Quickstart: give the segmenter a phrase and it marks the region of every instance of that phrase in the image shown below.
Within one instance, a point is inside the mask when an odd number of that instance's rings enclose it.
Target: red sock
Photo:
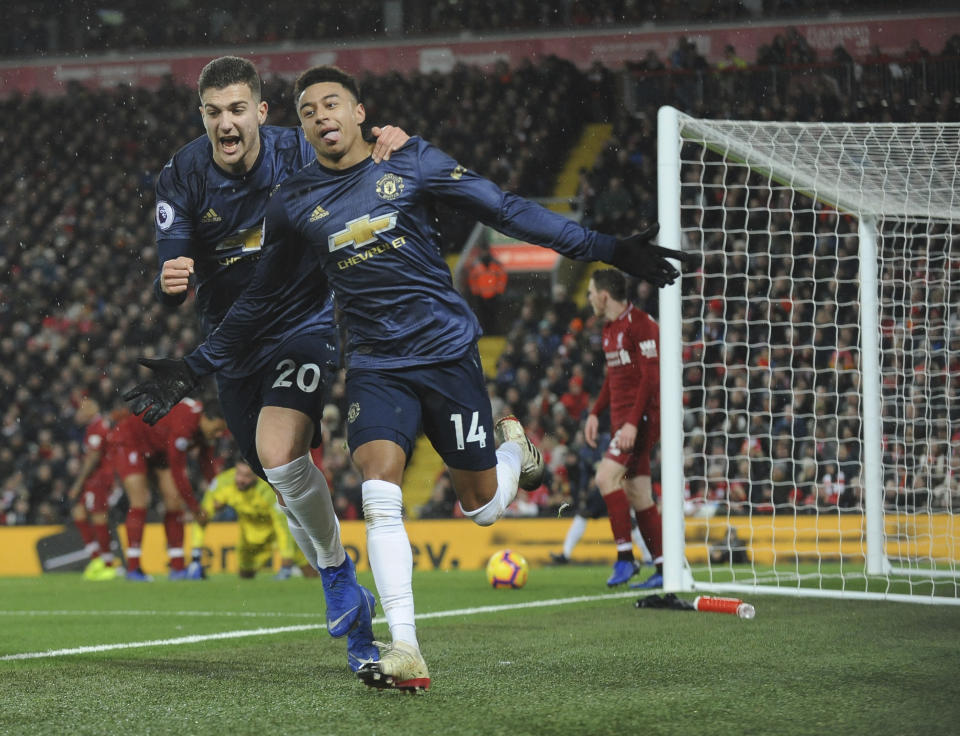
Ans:
[[[625,492],[621,487],[603,496],[608,512],[609,519],[613,535],[618,551],[622,548],[632,549],[630,506]]]
[[[111,550],[111,543],[109,529],[107,523],[95,523],[93,526],[93,532],[99,546],[99,552],[103,555],[105,562],[112,562],[113,556]]]
[[[169,511],[165,514],[164,521],[164,525],[166,534],[168,555],[170,562],[170,568],[173,570],[180,570],[184,569],[184,554],[183,550],[184,532],[183,514],[179,511]]]
[[[634,511],[639,530],[650,553],[656,563],[661,562],[663,552],[662,547],[662,523],[660,513],[655,504],[642,511]]]
[[[146,516],[147,512],[145,508],[134,508],[130,507],[126,519],[127,541],[127,570],[134,571],[140,568],[140,555]]]
[[[88,552],[91,560],[99,556],[100,551],[94,545],[95,538],[94,531],[89,523],[86,519],[82,520],[75,519],[74,522],[83,542],[85,548]]]

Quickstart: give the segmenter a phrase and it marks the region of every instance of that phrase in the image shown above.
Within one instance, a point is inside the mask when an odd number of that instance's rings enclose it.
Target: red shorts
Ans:
[[[84,507],[88,513],[108,512],[109,508],[109,503],[114,484],[114,469],[112,463],[103,463],[88,477],[83,486],[81,496]]]
[[[144,452],[138,445],[122,445],[117,448],[114,464],[116,474],[123,480],[132,475],[139,474],[147,474],[149,468],[165,467],[166,465],[162,458],[150,452]]]
[[[636,476],[651,476],[651,452],[659,440],[659,421],[655,419],[652,423],[647,416],[638,427],[636,439],[631,453],[625,453],[619,449],[618,444],[619,429],[611,440],[604,457],[610,459],[626,468],[625,478],[630,478]]]

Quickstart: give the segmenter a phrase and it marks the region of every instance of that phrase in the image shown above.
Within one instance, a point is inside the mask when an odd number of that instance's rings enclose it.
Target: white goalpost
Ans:
[[[837,124],[705,120],[665,106],[658,115],[658,172],[660,244],[689,252],[696,263],[679,282],[660,291],[661,379],[661,471],[665,590],[788,594],[960,604],[960,372],[960,123]]]

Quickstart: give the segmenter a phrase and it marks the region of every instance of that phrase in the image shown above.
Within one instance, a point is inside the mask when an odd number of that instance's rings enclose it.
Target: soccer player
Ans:
[[[601,335],[607,369],[603,385],[585,423],[584,438],[589,446],[596,448],[600,413],[609,407],[612,439],[596,470],[595,480],[607,506],[609,518],[618,554],[608,586],[621,585],[638,573],[640,567],[634,559],[631,532],[630,508],[635,513],[639,530],[656,566],[656,571],[647,581],[631,587],[653,588],[662,587],[662,541],[661,518],[652,494],[650,454],[659,439],[660,404],[659,399],[658,325],[651,317],[628,301],[626,278],[616,269],[600,269],[591,274],[588,290],[588,299],[595,314],[606,321]]]
[[[229,506],[236,512],[239,534],[236,550],[239,577],[247,579],[255,577],[257,571],[271,568],[275,550],[280,549],[282,579],[288,578],[295,561],[304,571],[305,575],[317,575],[293,541],[288,531],[286,517],[279,508],[277,497],[270,485],[258,477],[245,461],[239,460],[233,467],[218,474],[205,494],[201,503],[202,514],[195,527],[193,538],[194,559],[190,566],[190,579],[197,579],[203,577],[198,553],[202,550],[205,528],[209,519],[223,507]]]
[[[133,390],[135,412],[161,413],[200,376],[216,371],[253,340],[269,334],[275,314],[324,299],[332,287],[347,330],[348,444],[363,478],[362,497],[370,563],[393,641],[382,648],[380,660],[360,667],[357,674],[367,685],[413,691],[427,688],[431,680],[416,637],[412,585],[412,553],[402,519],[402,474],[421,426],[448,467],[464,514],[482,526],[494,523],[515,498],[518,487],[536,489],[543,475],[543,460],[514,416],[501,419],[495,428],[476,343],[480,330],[476,317],[454,288],[432,224],[432,204],[440,199],[512,236],[548,246],[573,258],[610,261],[660,285],[671,282],[680,274],[666,259],[683,255],[651,244],[655,227],[623,241],[601,235],[495,186],[420,138],[412,138],[382,166],[375,165],[360,132],[366,113],[354,78],[333,67],[313,67],[299,77],[294,89],[302,126],[318,159],[285,181],[270,200],[265,218],[262,255],[254,280],[207,342],[183,360],[150,361],[156,377]]]
[[[206,134],[180,149],[161,172],[157,182],[156,231],[161,270],[154,284],[157,297],[168,306],[184,302],[191,278],[196,282],[197,310],[205,333],[214,328],[252,278],[260,254],[263,213],[270,194],[287,177],[315,158],[302,129],[264,125],[269,105],[262,99],[258,70],[246,59],[229,56],[212,60],[199,75],[200,110]],[[328,370],[339,363],[332,320],[332,303],[325,293],[322,298],[297,304],[296,308],[277,315],[265,334],[248,336],[257,347],[237,355],[217,373],[218,394],[227,424],[248,464],[274,487],[295,540],[322,576],[330,635],[348,637],[348,662],[353,669],[378,654],[372,643],[373,596],[357,583],[352,561],[345,553],[326,481],[308,455],[316,437],[319,441],[323,386]],[[409,137],[400,129],[389,127],[371,129],[377,140],[372,155],[375,162],[385,159]]]
[[[84,454],[80,471],[68,492],[68,498],[75,503],[70,512],[91,560],[83,572],[83,579],[94,581],[112,580],[116,577],[113,554],[110,547],[110,535],[108,521],[111,494],[115,483],[114,460],[115,426],[109,417],[101,414],[99,405],[93,398],[83,398],[77,409],[74,420],[86,426],[83,443]]]
[[[151,579],[140,567],[141,548],[150,494],[149,475],[153,475],[164,503],[165,513],[164,519],[171,580],[186,580],[183,548],[184,534],[183,508],[185,503],[196,518],[202,515],[187,473],[187,455],[192,448],[199,447],[201,452],[201,467],[208,482],[214,477],[212,444],[225,430],[224,420],[195,400],[185,399],[152,427],[135,416],[129,416],[116,427],[116,472],[121,478],[130,505],[126,519],[127,539],[127,581],[147,581]]]

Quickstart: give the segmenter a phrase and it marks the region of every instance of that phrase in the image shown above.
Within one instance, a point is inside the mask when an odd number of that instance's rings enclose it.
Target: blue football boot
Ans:
[[[362,596],[362,606],[354,624],[347,635],[348,666],[356,673],[361,666],[379,661],[380,656],[378,647],[374,645],[372,623],[376,607],[374,595],[363,586],[359,586]]]
[[[355,672],[363,663],[379,660],[379,652],[373,644],[372,618],[375,607],[375,600],[372,594],[357,582],[354,564],[347,554],[343,563],[338,566],[319,569],[326,602],[326,615],[328,632],[336,639],[348,635],[348,664]]]
[[[139,568],[131,571],[127,571],[125,577],[127,581],[142,582],[152,582],[153,580],[152,576],[146,574]]]
[[[188,573],[187,569],[184,568],[180,569],[175,569],[170,571],[167,578],[171,581],[183,581],[188,579]]]
[[[663,577],[661,573],[657,572],[652,575],[645,581],[628,586],[632,589],[640,589],[644,590],[655,589],[659,589],[663,587]]]
[[[614,564],[612,573],[607,582],[608,587],[613,587],[625,583],[631,578],[639,572],[639,566],[634,560],[617,560]]]

